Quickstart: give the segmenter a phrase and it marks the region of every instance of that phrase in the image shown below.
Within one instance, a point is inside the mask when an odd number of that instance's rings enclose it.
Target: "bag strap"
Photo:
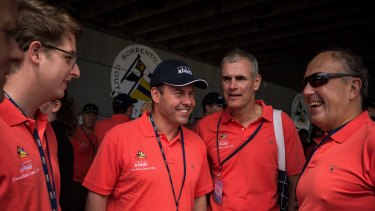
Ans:
[[[283,131],[281,113],[282,115],[282,111],[281,110],[273,109],[273,118],[274,130],[277,144],[278,150],[278,166],[279,170],[285,171],[285,147]]]

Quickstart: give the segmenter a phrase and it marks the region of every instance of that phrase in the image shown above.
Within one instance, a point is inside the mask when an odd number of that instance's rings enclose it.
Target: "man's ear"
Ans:
[[[360,91],[362,86],[362,80],[359,78],[353,78],[353,80],[351,80],[351,83],[349,95],[349,100],[353,100],[354,99],[359,95],[360,95]]]
[[[205,105],[205,109],[207,113],[211,113],[211,111],[212,105]]]
[[[152,87],[150,91],[151,91],[151,95],[152,101],[156,104],[160,103],[159,102],[160,94],[161,94],[157,88],[156,87]]]
[[[40,62],[40,56],[42,45],[39,41],[34,41],[30,43],[29,48],[27,52],[28,57],[29,56],[31,61],[35,64],[39,64]]]
[[[259,89],[261,82],[262,79],[260,74],[257,74],[255,78],[254,83],[253,90],[256,91]]]
[[[56,100],[52,102],[52,110],[51,108],[52,113],[56,113],[61,107],[61,105],[62,105],[60,100]]]

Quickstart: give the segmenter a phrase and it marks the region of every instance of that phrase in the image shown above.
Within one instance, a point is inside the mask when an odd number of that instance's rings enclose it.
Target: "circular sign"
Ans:
[[[309,130],[310,124],[310,116],[307,105],[306,104],[304,101],[304,98],[302,94],[300,93],[296,95],[293,101],[291,111],[291,116],[296,127],[296,128],[300,129],[305,128],[303,129]]]
[[[114,61],[111,73],[111,87],[112,85],[111,97],[115,97],[117,95],[121,93],[126,93],[131,97],[138,100],[138,101],[135,105],[132,117],[137,118],[140,114],[140,109],[144,102],[151,101],[150,94],[150,79],[153,72],[156,67],[161,61],[160,57],[150,48],[146,46],[137,44],[128,46],[119,52],[117,56]]]

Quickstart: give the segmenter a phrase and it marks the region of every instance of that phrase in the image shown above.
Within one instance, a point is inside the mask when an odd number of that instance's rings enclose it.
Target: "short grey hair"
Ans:
[[[221,69],[224,63],[232,63],[237,62],[242,58],[250,62],[250,66],[251,64],[252,76],[254,80],[259,71],[258,62],[255,56],[243,50],[238,48],[233,48],[235,49],[230,50],[223,58],[221,61]]]
[[[326,50],[322,52],[332,51],[332,58],[339,61],[345,67],[345,71],[356,76],[357,77],[361,79],[362,83],[361,89],[360,90],[362,101],[365,101],[367,97],[368,93],[368,71],[363,62],[361,57],[353,52],[347,49],[333,49],[329,50]]]

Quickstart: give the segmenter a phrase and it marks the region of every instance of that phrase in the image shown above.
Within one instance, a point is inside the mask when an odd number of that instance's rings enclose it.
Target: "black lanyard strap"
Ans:
[[[182,192],[184,185],[186,177],[186,160],[184,144],[184,138],[183,134],[182,129],[180,126],[178,129],[180,134],[182,150],[183,162],[184,169],[183,176],[182,184],[180,190],[178,198],[177,199],[176,194],[174,188],[172,177],[167,160],[165,155],[164,150],[161,143],[159,134],[158,134],[156,126],[153,118],[151,114],[149,117],[149,118],[152,124],[161,153],[167,170],[171,186],[174,199],[176,206],[176,210],[178,210],[179,203]]]
[[[46,183],[50,201],[52,211],[57,211],[58,209],[57,201],[55,183],[54,185],[53,171],[50,156],[48,142],[47,138],[45,135],[46,141],[46,145],[49,161],[51,173],[52,176],[49,175],[49,173],[47,165],[47,161],[42,145],[41,140],[39,136],[35,124],[35,127],[32,135],[35,142],[38,148],[39,153],[41,160]],[[23,110],[19,107],[15,101],[5,92],[4,91],[5,96],[9,99],[11,103],[19,109],[25,117],[27,117]]]
[[[301,176],[305,170],[307,166],[314,154],[320,146],[322,146],[324,142],[330,138],[330,137],[341,129],[349,123],[346,123],[336,128],[328,133],[327,136],[324,137],[316,147],[315,145],[315,147],[308,159],[307,159],[301,172]]]
[[[42,162],[43,170],[45,177],[46,182],[50,200],[52,211],[57,211],[57,200],[53,176],[53,171],[51,163],[51,160],[49,160],[50,167],[51,171],[52,177],[50,176],[48,171],[47,162],[43,148],[41,142],[40,138],[36,129],[34,129],[33,136],[36,143],[37,144],[40,156]],[[47,146],[47,151],[48,155],[50,155],[49,151],[48,142],[47,140],[46,142]]]
[[[90,138],[90,137],[85,130],[83,126],[84,125],[81,125],[81,129],[85,135],[85,136],[87,139],[91,147],[95,154],[96,154],[97,151],[95,146],[93,142]],[[82,140],[78,140],[81,142],[82,142]]]
[[[244,143],[243,143],[234,151],[227,157],[221,162],[220,158],[219,149],[219,143],[218,139],[219,133],[219,129],[221,120],[221,116],[220,118],[217,125],[216,136],[216,144],[218,159],[220,167],[220,169],[222,165],[236,154],[246,146],[257,134],[261,128],[264,122],[264,118],[256,129]]]

